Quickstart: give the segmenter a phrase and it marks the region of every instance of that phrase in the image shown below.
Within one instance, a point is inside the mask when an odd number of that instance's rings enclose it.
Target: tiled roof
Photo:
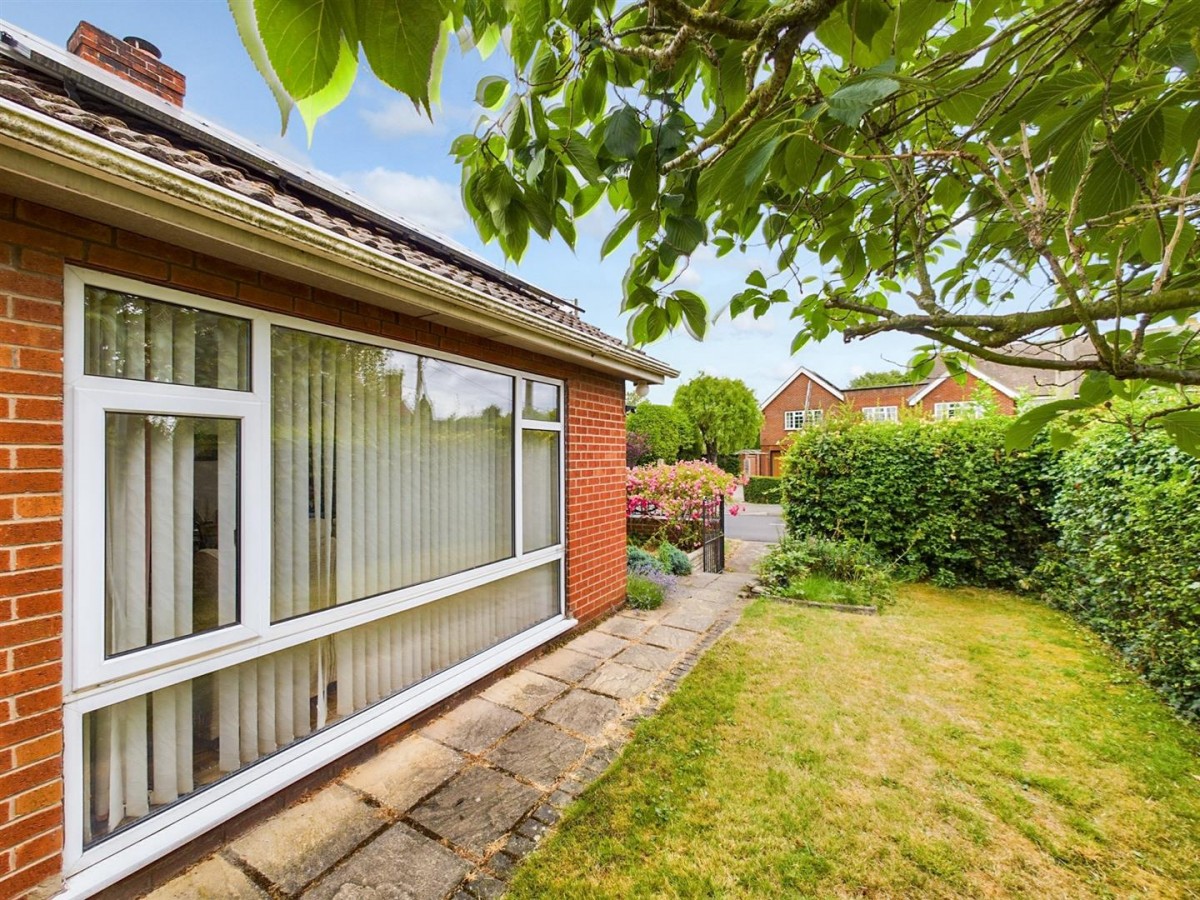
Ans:
[[[247,166],[166,127],[102,99],[68,89],[65,83],[11,58],[0,58],[0,97],[43,114],[52,119],[291,215],[496,299],[626,353],[634,352],[623,341],[582,320],[577,307],[512,277],[493,272],[486,263],[473,264],[470,256],[447,246],[441,255],[437,241],[429,236],[414,235],[412,228],[397,220],[394,228],[356,216],[349,198],[345,206],[329,201],[327,187],[320,198],[305,190],[305,182],[292,176],[273,182]],[[667,368],[639,352],[652,367]]]

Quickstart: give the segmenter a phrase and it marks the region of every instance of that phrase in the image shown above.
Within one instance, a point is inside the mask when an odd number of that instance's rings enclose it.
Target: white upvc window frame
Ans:
[[[808,409],[806,410],[789,410],[784,412],[784,431],[799,431],[806,427],[823,424],[824,409]]]
[[[63,872],[68,876],[67,896],[81,896],[112,883],[306,773],[316,769],[573,626],[566,607],[566,383],[561,380],[281,314],[267,312],[84,268],[66,267],[64,283],[65,446],[69,455],[64,471],[64,587],[64,798],[66,825]],[[272,325],[419,355],[507,375],[513,378],[512,479],[513,503],[513,556],[444,577],[277,622],[271,622],[271,337]],[[558,615],[410,688],[192,794],[83,850],[83,718],[87,713],[259,657],[451,596],[552,562],[558,566]],[[108,411],[239,419],[239,622],[106,658],[104,654],[104,561],[105,497],[104,422]],[[250,321],[250,391],[195,387],[83,374],[84,287],[114,290]],[[523,549],[522,432],[530,428],[559,435],[559,541],[528,554]],[[523,401],[526,379],[558,388],[559,420],[525,419]]]
[[[934,406],[934,419],[939,421],[970,418],[975,419],[981,418],[983,414],[983,407],[975,401],[965,400],[967,401],[946,401],[936,402]]]
[[[899,408],[895,405],[884,405],[880,406],[874,406],[864,407],[862,411],[865,421],[870,422],[898,422],[899,418]]]

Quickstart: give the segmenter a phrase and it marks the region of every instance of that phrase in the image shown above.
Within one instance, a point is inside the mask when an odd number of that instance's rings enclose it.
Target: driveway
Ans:
[[[784,535],[784,525],[782,517],[782,506],[775,504],[754,504],[738,503],[739,511],[736,516],[729,514],[728,507],[725,516],[725,532],[727,538],[758,542],[773,543]]]

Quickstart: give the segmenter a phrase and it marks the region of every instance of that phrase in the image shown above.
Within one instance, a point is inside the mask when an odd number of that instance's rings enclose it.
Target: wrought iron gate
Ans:
[[[707,500],[703,502],[701,518],[703,557],[703,571],[707,573],[721,573],[724,569],[724,515],[725,507],[724,498],[717,500]]]

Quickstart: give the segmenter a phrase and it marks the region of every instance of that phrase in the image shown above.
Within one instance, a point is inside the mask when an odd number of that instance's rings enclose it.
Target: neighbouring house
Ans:
[[[968,367],[964,380],[953,379],[940,362],[928,379],[922,382],[857,388],[840,388],[809,368],[799,367],[761,406],[764,416],[759,449],[741,452],[743,474],[781,476],[782,458],[790,435],[810,425],[820,424],[837,410],[857,411],[868,422],[898,422],[903,411],[937,420],[980,416],[983,396],[1002,414],[1013,416],[1024,403],[1034,404],[1073,393],[1077,373],[1008,366],[979,361]],[[1082,346],[1077,340],[1069,345],[1072,350]],[[1039,351],[1031,346],[1027,351],[1031,356]]]
[[[296,783],[383,742],[410,718],[625,600],[625,383],[660,383],[675,371],[585,323],[576,306],[513,277],[182,109],[186,82],[144,40],[121,40],[82,22],[64,51],[0,22],[0,485],[0,780],[0,897],[136,893],[128,879],[149,863],[209,835]]]

